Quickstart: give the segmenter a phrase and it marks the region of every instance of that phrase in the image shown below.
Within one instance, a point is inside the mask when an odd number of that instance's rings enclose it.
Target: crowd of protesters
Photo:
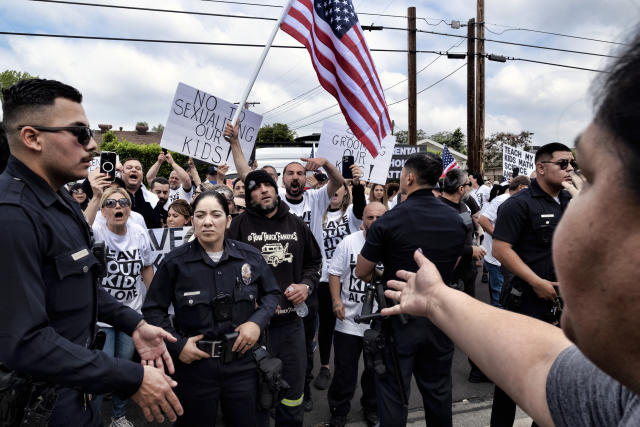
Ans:
[[[580,169],[569,146],[550,142],[536,151],[532,177],[514,175],[494,186],[477,173],[454,168],[442,176],[442,159],[433,153],[412,154],[403,167],[399,184],[363,183],[357,165],[348,180],[325,158],[302,158],[281,170],[246,161],[239,146],[238,129],[228,124],[223,133],[231,145],[237,178],[227,185],[228,165],[210,166],[203,182],[191,160],[181,168],[167,151],[145,172],[139,159],[124,159],[113,182],[97,171],[62,190],[63,178],[82,178],[94,145],[77,90],[57,82],[35,79],[4,91],[4,113],[12,156],[0,180],[3,233],[16,241],[0,255],[11,282],[0,310],[0,367],[61,385],[51,424],[97,425],[101,399],[92,398],[113,388],[111,426],[131,426],[125,415],[127,396],[142,407],[148,419],[164,420],[163,412],[179,425],[214,424],[220,406],[228,425],[265,425],[302,426],[305,412],[313,409],[311,385],[328,391],[330,426],[345,426],[357,384],[358,363],[363,353],[362,406],[367,425],[405,426],[411,378],[415,379],[422,398],[427,425],[452,426],[451,369],[455,342],[470,358],[469,382],[495,382],[491,426],[513,426],[516,402],[541,425],[638,425],[640,419],[637,304],[640,299],[637,283],[638,186],[631,173],[638,160],[638,112],[640,108],[640,38],[636,38],[602,83],[596,116],[577,143]],[[154,273],[147,228],[192,226],[191,237],[168,254]],[[91,294],[91,273],[99,260],[86,249],[92,233],[104,245],[105,258],[98,295]],[[277,373],[278,400],[264,403],[258,372]],[[486,272],[491,305],[476,301],[477,275]],[[95,320],[107,336],[99,351],[92,345]],[[262,360],[275,356],[279,370],[263,371]],[[162,162],[173,167],[169,178],[157,177]],[[321,366],[313,370],[313,353],[318,343]],[[137,350],[146,367],[129,364]],[[623,175],[629,189],[610,185]],[[155,368],[165,365],[178,384]],[[16,258],[30,253],[34,260]]]

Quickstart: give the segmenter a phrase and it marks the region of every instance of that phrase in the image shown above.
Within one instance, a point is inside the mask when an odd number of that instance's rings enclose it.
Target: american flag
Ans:
[[[443,148],[442,154],[443,172],[441,178],[445,176],[447,172],[460,166],[457,163],[457,162],[448,149],[445,144]]]
[[[354,9],[351,0],[295,0],[281,26],[284,31],[306,46],[321,85],[336,98],[349,126],[359,141],[363,144],[375,158],[385,136],[391,133],[390,120],[382,88]]]

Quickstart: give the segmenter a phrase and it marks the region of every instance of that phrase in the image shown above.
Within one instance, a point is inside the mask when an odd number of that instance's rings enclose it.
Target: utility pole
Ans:
[[[410,145],[416,145],[417,141],[417,96],[416,73],[416,7],[409,7],[407,12],[408,22],[408,108],[408,141]]]
[[[476,146],[473,153],[475,157],[474,162],[475,171],[482,174],[484,173],[484,157],[485,123],[485,72],[484,19],[484,0],[477,0],[477,51],[478,55],[477,64],[476,87]]]
[[[475,161],[474,153],[476,144],[475,101],[475,19],[471,18],[468,22],[467,49],[467,168],[475,173],[479,169],[479,165]]]

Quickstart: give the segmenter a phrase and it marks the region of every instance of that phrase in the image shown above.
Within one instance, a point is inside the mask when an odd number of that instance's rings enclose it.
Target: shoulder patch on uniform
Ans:
[[[247,285],[251,282],[252,278],[251,266],[248,263],[244,263],[241,268],[241,272],[242,280],[245,285]]]

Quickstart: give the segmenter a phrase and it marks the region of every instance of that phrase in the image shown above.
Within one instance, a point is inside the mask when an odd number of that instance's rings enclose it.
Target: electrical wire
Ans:
[[[0,35],[39,37],[62,38],[88,40],[123,41],[150,43],[183,44],[192,45],[227,46],[238,47],[264,48],[264,44],[235,43],[227,42],[213,42],[195,41],[173,40],[115,37],[75,35],[36,33],[20,32],[0,31]],[[407,49],[392,49],[374,48],[369,51],[376,52],[407,53]],[[272,45],[271,48],[302,49],[306,49],[306,47],[301,45]],[[433,53],[442,54],[442,52],[427,50],[416,50],[416,53]]]
[[[176,10],[141,7],[127,6],[106,4],[94,3],[76,2],[64,0],[29,0],[33,2],[54,3],[81,6],[89,6],[107,8],[144,11],[151,12],[157,12],[170,13],[205,16],[231,18],[275,21],[278,19],[274,18],[255,16],[224,14],[204,12],[199,12]]]
[[[560,33],[528,28],[519,27],[515,27],[492,23],[484,22],[485,29],[490,32],[497,35],[501,35],[508,31],[521,31],[538,33],[557,36],[570,38],[589,41],[619,45],[627,45],[627,43],[618,42],[607,40],[574,35]],[[487,27],[487,25],[490,25],[507,28],[500,32],[494,31]],[[477,22],[476,25],[480,25]]]
[[[610,73],[610,71],[604,70],[594,69],[581,67],[562,64],[553,63],[549,62],[534,60],[524,58],[510,57],[505,57],[506,59],[515,61],[519,61],[535,63],[539,64],[550,65],[558,67],[573,69],[593,72],[604,73]]]
[[[467,65],[467,62],[453,71],[432,84],[417,92],[416,95],[424,92],[429,89],[430,89],[448,78]],[[296,130],[307,127],[311,125],[328,119],[337,115],[341,114],[341,111],[330,116],[325,117],[321,119],[290,129],[292,130]],[[408,99],[408,97],[403,99],[387,104],[387,107],[397,104],[404,101]],[[327,108],[331,108],[339,104],[335,104]],[[321,110],[313,114],[314,115],[325,110]]]

